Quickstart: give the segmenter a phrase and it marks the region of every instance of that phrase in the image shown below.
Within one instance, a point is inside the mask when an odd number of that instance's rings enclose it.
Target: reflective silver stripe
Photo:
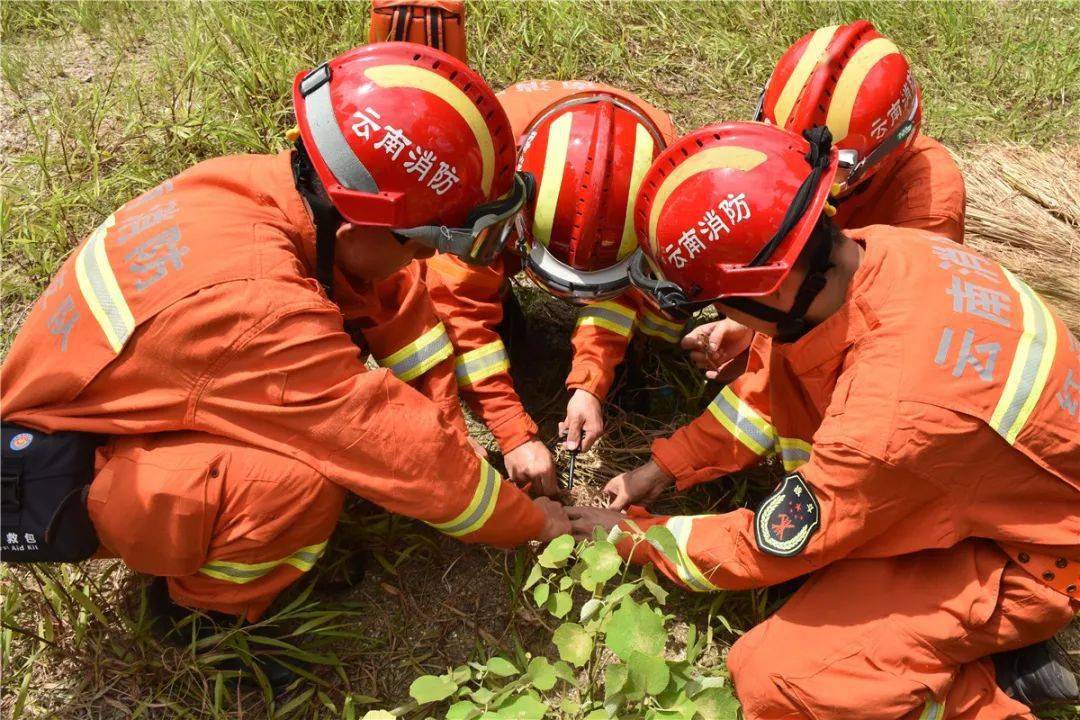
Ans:
[[[453,536],[465,535],[482,527],[494,510],[501,481],[501,477],[485,460],[481,459],[481,469],[479,485],[470,504],[462,514],[446,523],[429,523],[434,527],[444,533]]]
[[[88,241],[78,259],[84,274],[88,281],[93,295],[110,327],[120,347],[125,344],[133,329],[133,325],[129,323],[119,303],[123,303],[126,310],[126,304],[122,296],[113,297],[113,287],[108,283],[98,262],[106,254],[97,246],[104,243],[105,232],[95,232]]]
[[[680,579],[692,590],[696,592],[707,592],[719,590],[710,582],[689,556],[688,547],[693,528],[693,522],[695,518],[704,516],[673,516],[665,522],[666,527],[671,531],[676,540],[679,557],[675,558],[669,558],[676,567]]]
[[[710,404],[709,408],[728,430],[757,454],[762,455],[773,452],[775,444],[775,435],[755,424],[754,419],[749,415],[741,414],[739,410],[728,397],[729,394],[742,405],[746,405],[726,386]],[[764,420],[758,416],[758,421],[765,424]],[[748,411],[752,412],[752,408],[747,407]]]
[[[330,82],[325,82],[304,99],[306,117],[311,135],[315,142],[317,152],[340,183],[347,188],[363,192],[374,193],[378,192],[378,187],[373,178],[353,152],[341,130],[333,110],[330,95]]]
[[[507,368],[509,360],[508,355],[502,341],[499,340],[467,353],[456,359],[455,373],[459,385],[469,385],[480,381]]]
[[[1057,335],[1053,317],[1038,296],[1024,282],[1002,267],[1003,272],[1020,297],[1023,315],[1023,330],[1005,386],[989,422],[996,432],[1012,444],[1025,424],[1045,388],[1057,343]]]
[[[389,368],[394,375],[403,379],[411,379],[423,373],[414,371],[441,352],[443,359],[453,353],[449,336],[444,333],[438,336],[434,341],[425,347],[421,347],[404,359]]]
[[[670,326],[664,325],[658,322],[647,313],[642,313],[637,322],[643,334],[649,335],[663,339],[673,343],[678,341],[681,337],[681,330],[672,329]]]
[[[780,437],[778,441],[783,465],[786,471],[790,471],[794,470],[809,461],[811,454],[811,444],[797,438],[792,438]]]
[[[590,318],[603,320],[618,327],[618,331],[628,335],[632,332],[634,319],[621,314],[612,310],[601,307],[591,306],[583,310],[579,319],[578,323],[581,324],[585,322]]]

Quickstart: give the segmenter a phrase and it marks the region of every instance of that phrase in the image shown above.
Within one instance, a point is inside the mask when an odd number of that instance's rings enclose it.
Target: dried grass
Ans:
[[[1051,305],[1075,334],[1080,330],[1080,147],[1040,149],[1010,144],[983,144],[968,148],[959,159],[967,185],[966,243],[1017,273]]]

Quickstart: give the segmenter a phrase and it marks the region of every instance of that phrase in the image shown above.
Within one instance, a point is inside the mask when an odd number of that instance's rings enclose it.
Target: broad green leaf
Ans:
[[[573,550],[575,545],[573,537],[569,535],[562,535],[551,541],[543,551],[538,558],[539,564],[546,568],[552,568],[561,567],[569,557]]]
[[[559,590],[566,590],[570,589],[573,584],[573,578],[567,576],[563,576],[559,582]]]
[[[452,670],[449,674],[449,679],[460,686],[468,682],[472,677],[472,673],[470,667],[467,665],[460,665]]]
[[[606,627],[606,644],[621,660],[628,660],[634,651],[638,651],[646,655],[659,656],[663,651],[666,644],[667,634],[663,626],[663,620],[652,610],[627,598],[621,604],[611,615]]]
[[[473,703],[467,700],[462,700],[451,705],[446,714],[446,720],[468,720],[476,714],[478,710],[477,706]]]
[[[538,607],[543,607],[550,595],[550,587],[547,583],[543,583],[536,586],[533,591],[533,597],[534,601]]]
[[[666,662],[662,657],[655,655],[649,655],[635,650],[630,656],[627,663],[631,679],[634,685],[650,695],[657,695],[665,689],[670,679],[670,672]]]
[[[586,717],[585,720],[609,720],[614,716],[605,708],[600,708],[590,712]]]
[[[715,688],[723,688],[728,685],[726,679],[722,677],[698,676],[689,681],[686,685],[686,690],[689,696],[693,697],[705,690]]]
[[[647,591],[654,596],[659,604],[665,604],[669,593],[659,584],[654,569],[649,565],[644,567],[642,574],[642,579]]]
[[[546,657],[536,657],[531,660],[527,669],[527,673],[531,683],[537,690],[544,691],[552,690],[556,682],[556,673]]]
[[[629,670],[626,664],[619,663],[613,663],[604,668],[604,680],[605,702],[611,699],[616,695],[621,693],[626,686],[629,676]]]
[[[579,625],[575,623],[565,623],[554,631],[552,640],[558,649],[560,658],[578,667],[583,666],[590,659],[593,648],[593,637]]]
[[[538,582],[542,577],[543,571],[540,565],[534,565],[527,578],[523,587],[524,590],[528,590],[532,586]]]
[[[423,704],[440,701],[452,695],[457,689],[457,685],[446,678],[430,675],[424,675],[413,681],[409,690],[410,696],[419,703]]]
[[[646,540],[659,549],[670,559],[675,559],[679,556],[677,542],[671,531],[665,525],[654,525],[649,527],[645,534]]]
[[[637,585],[636,583],[623,583],[607,594],[605,598],[609,605],[616,606],[624,598],[628,596],[636,589]]]
[[[555,662],[553,665],[554,672],[558,678],[568,683],[573,684],[576,682],[576,677],[572,668],[564,661],[560,660]]]
[[[588,620],[596,614],[602,608],[602,601],[597,598],[591,598],[583,604],[580,613],[580,619],[583,623]]]
[[[384,710],[370,710],[365,713],[361,720],[397,720],[396,716],[389,712]]]
[[[573,603],[571,594],[564,592],[556,592],[548,601],[545,606],[551,614],[560,619],[566,616],[572,608]]]
[[[509,677],[517,674],[520,672],[516,666],[506,659],[497,656],[489,659],[487,666],[489,673],[501,677]]]
[[[535,720],[546,717],[549,709],[548,705],[532,694],[520,694],[510,698],[497,709],[496,716],[501,719],[512,720]]]
[[[693,700],[698,709],[698,716],[704,720],[737,720],[739,704],[728,687],[723,688],[709,688],[694,696]]]
[[[493,691],[485,687],[481,687],[471,692],[471,696],[473,700],[482,705],[486,705],[490,703],[494,696]]]
[[[605,582],[615,576],[621,567],[622,559],[614,545],[603,540],[587,548],[581,553],[581,560],[587,564],[587,569],[583,576],[588,575],[597,583]]]
[[[566,715],[576,716],[581,711],[581,704],[565,696],[560,702],[559,709]]]

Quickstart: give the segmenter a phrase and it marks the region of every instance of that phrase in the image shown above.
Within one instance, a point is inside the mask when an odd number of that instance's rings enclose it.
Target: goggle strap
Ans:
[[[812,169],[804,180],[785,214],[783,221],[775,234],[747,265],[749,267],[757,267],[765,264],[790,232],[803,218],[823,174],[828,169],[830,162],[831,134],[826,126],[816,126],[803,134],[811,146],[806,158]]]

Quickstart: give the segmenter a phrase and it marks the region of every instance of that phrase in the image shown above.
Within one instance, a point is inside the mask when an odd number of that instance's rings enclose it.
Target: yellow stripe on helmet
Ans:
[[[480,149],[482,160],[482,190],[485,196],[490,195],[494,174],[494,147],[490,131],[479,110],[466,94],[447,79],[430,70],[407,65],[382,65],[365,69],[365,75],[378,85],[385,88],[402,87],[415,88],[435,95],[453,107],[468,124]]]
[[[642,124],[638,123],[636,127],[635,142],[631,176],[629,184],[629,192],[621,241],[617,256],[617,260],[622,260],[635,250],[637,246],[634,229],[634,214],[638,191],[645,174],[652,163],[655,146],[652,136]]]
[[[774,109],[775,122],[781,127],[785,126],[793,108],[795,102],[812,73],[823,57],[827,48],[839,26],[835,25],[819,29],[814,32],[788,80],[781,92]]]
[[[832,134],[834,144],[840,142],[848,135],[851,117],[858,92],[871,69],[883,58],[900,52],[894,43],[884,38],[875,38],[857,50],[842,71],[831,99],[826,124]]]
[[[678,166],[663,182],[657,191],[650,211],[648,239],[654,253],[659,253],[656,235],[657,226],[660,212],[671,194],[676,188],[691,177],[702,172],[718,169],[732,169],[744,171],[750,171],[766,161],[767,157],[763,152],[749,148],[738,146],[721,146],[707,149],[690,157]]]
[[[569,144],[570,132],[574,113],[570,112],[563,115],[554,121],[549,128],[543,170],[537,192],[536,208],[533,219],[533,238],[545,247],[549,244],[558,200],[564,175]]]

